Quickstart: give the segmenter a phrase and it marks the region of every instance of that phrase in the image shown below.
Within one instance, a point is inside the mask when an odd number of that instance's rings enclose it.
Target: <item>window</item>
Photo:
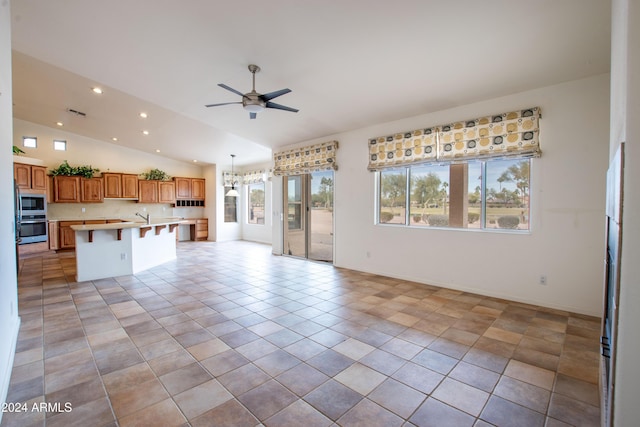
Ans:
[[[247,216],[247,222],[250,224],[265,224],[265,186],[264,182],[260,182],[247,185],[248,191],[248,201],[247,205],[248,209]]]
[[[37,138],[35,137],[23,137],[23,146],[29,148],[37,148]]]
[[[54,150],[62,151],[66,151],[67,142],[64,140],[53,140]]]
[[[225,192],[224,201],[224,210],[225,214],[224,218],[224,222],[237,222],[237,197],[231,196],[226,196],[227,192],[231,189],[230,185],[229,187],[224,187],[224,194]]]
[[[439,227],[481,229],[529,230],[529,205],[530,159],[511,159],[509,160],[471,161],[459,163],[445,164],[414,165],[395,169],[388,169],[378,172],[378,223],[401,225],[416,227]]]

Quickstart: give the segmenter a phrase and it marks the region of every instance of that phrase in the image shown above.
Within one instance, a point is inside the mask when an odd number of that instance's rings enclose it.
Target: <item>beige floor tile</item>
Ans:
[[[585,316],[319,264],[286,257],[273,257],[269,246],[245,242],[179,242],[177,260],[139,274],[81,283],[74,282],[75,262],[73,251],[23,258],[19,282],[19,306],[22,322],[7,401],[41,402],[46,399],[70,401],[74,406],[72,413],[30,415],[21,419],[5,413],[2,425],[66,426],[71,425],[134,425],[219,426],[223,427],[364,425],[369,426],[472,426],[507,425],[517,419],[518,426],[596,425],[599,414],[599,358],[597,337],[600,325],[599,319]]]

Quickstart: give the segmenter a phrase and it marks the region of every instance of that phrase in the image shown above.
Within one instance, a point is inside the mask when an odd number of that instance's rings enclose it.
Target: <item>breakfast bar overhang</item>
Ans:
[[[106,224],[71,225],[75,232],[76,246],[76,280],[80,282],[105,278],[136,274],[147,269],[154,267],[176,258],[176,228],[186,221],[169,219],[157,219],[148,223],[136,222],[126,222]]]

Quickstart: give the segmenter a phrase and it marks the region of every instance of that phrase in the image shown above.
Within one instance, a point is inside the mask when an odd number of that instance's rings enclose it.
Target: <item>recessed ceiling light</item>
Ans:
[[[141,132],[145,135],[149,135],[149,131],[145,130],[144,130]]]
[[[158,153],[159,153],[162,151],[158,149],[154,150]]]
[[[116,137],[112,137],[113,142],[114,141],[118,141],[118,138]]]
[[[102,89],[98,87],[94,87],[93,89],[92,87],[92,91],[97,94],[102,94],[103,92],[103,90]]]
[[[193,162],[196,163],[199,161],[195,159],[194,158]]]
[[[138,115],[142,118],[146,118],[148,117],[147,113],[143,112],[142,112]]]
[[[63,123],[61,122],[56,122],[56,125],[62,127],[63,125]]]

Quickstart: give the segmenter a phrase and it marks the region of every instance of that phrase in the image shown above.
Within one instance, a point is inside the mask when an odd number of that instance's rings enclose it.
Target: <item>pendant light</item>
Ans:
[[[234,162],[233,162],[235,155],[231,154],[232,169],[231,178],[231,189],[227,192],[225,196],[232,197],[238,197],[239,195],[238,191],[235,188],[235,183],[234,166],[233,168]]]

